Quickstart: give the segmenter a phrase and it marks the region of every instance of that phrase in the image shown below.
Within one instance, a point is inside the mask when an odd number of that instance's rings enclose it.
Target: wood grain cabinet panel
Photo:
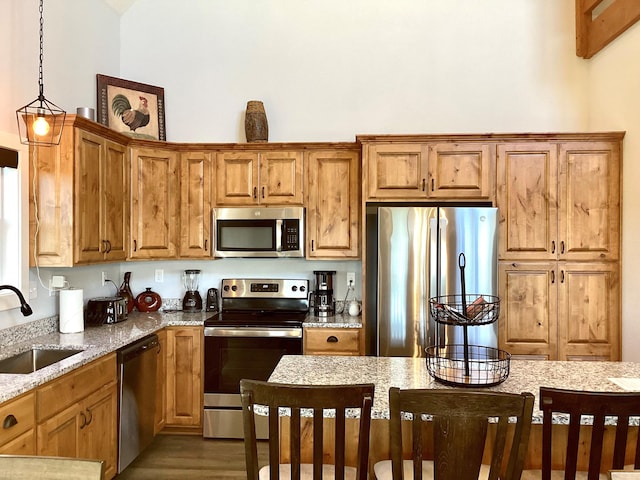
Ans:
[[[203,327],[168,327],[167,331],[166,398],[166,426],[191,427],[202,428],[203,397],[203,380],[202,373],[203,351]]]
[[[32,455],[36,453],[35,432],[35,392],[30,392],[26,394],[0,405],[0,419],[2,422],[2,428],[0,431],[0,454],[9,454]]]
[[[303,156],[301,151],[231,151],[218,153],[216,163],[216,205],[302,205],[304,200],[303,178]]]
[[[166,396],[167,392],[166,383],[167,361],[167,335],[166,330],[163,329],[157,333],[159,344],[160,345],[157,356],[156,374],[156,393],[155,412],[154,435],[159,433],[164,428],[166,420],[166,412],[167,400]]]
[[[428,150],[425,144],[399,143],[366,145],[366,166],[368,174],[367,197],[371,199],[390,199],[409,198],[426,199],[428,194],[426,185],[428,172]]]
[[[60,144],[52,147],[30,147],[35,169],[30,167],[30,265],[63,267],[126,260],[126,248],[129,231],[129,157],[125,145],[73,126],[75,122],[70,118],[65,124]]]
[[[180,165],[181,176],[180,227],[179,257],[184,258],[206,258],[211,256],[210,245],[211,232],[212,182],[212,152],[189,152],[181,154]]]
[[[361,328],[307,328],[304,330],[303,345],[303,354],[326,355],[359,355],[359,350]]]
[[[147,259],[176,258],[178,254],[179,230],[178,205],[180,197],[180,182],[178,164],[178,156],[175,151],[159,149],[133,148],[131,156],[131,243],[129,257],[133,259]]]
[[[307,216],[307,258],[334,257],[338,258],[357,257],[359,253],[359,205],[360,201],[359,154],[355,151],[332,151],[316,151],[308,153],[308,193]]]
[[[428,194],[429,198],[489,199],[493,197],[491,186],[493,164],[491,151],[493,147],[487,143],[476,144],[472,143],[452,143],[429,144],[428,153],[428,168],[429,172],[428,185]]]

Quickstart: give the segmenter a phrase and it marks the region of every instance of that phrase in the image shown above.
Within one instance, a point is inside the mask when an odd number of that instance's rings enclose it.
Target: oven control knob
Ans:
[[[237,291],[237,286],[235,285],[234,284],[231,288],[233,292]]]
[[[305,286],[300,286],[300,291],[303,292],[306,290]]]
[[[229,291],[229,287],[228,285],[224,285],[223,290],[227,292]]]
[[[292,291],[295,292],[297,291],[298,287],[294,285],[293,287],[292,285]]]

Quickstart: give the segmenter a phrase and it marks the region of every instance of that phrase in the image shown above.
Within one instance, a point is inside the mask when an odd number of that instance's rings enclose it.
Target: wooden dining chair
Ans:
[[[282,479],[346,480],[365,480],[367,476],[371,411],[374,394],[374,384],[364,384],[321,386],[282,384],[243,379],[240,384],[242,402],[247,480],[269,479],[274,480]],[[268,415],[269,435],[269,464],[259,468],[255,426],[255,412],[262,405]],[[355,466],[345,466],[345,449],[346,417],[353,412],[358,413],[357,461]],[[287,408],[290,416],[289,451],[290,463],[280,464],[280,408]],[[324,451],[323,436],[331,437],[335,443],[334,463],[329,465],[323,462]],[[312,440],[306,431],[301,435],[301,416],[313,414]],[[312,441],[312,463],[304,463],[301,459],[301,443]],[[333,412],[330,422],[334,424],[333,432],[324,432],[325,414],[328,410]]]
[[[100,460],[81,459],[61,457],[27,456],[16,455],[0,455],[0,479],[5,480],[97,480],[103,479],[104,462]]]
[[[373,466],[377,480],[389,479],[398,480],[411,479],[416,480],[436,478],[440,480],[475,480],[479,478],[512,480],[519,479],[526,455],[531,424],[534,396],[530,393],[517,394],[476,391],[461,388],[445,389],[409,389],[403,390],[394,387],[389,390],[390,418],[390,441],[391,459],[378,462]],[[403,423],[411,428],[411,459],[403,459]],[[433,461],[424,459],[424,448],[427,443],[426,425],[430,420],[433,434]],[[491,450],[485,454],[491,463],[482,464],[487,443]]]
[[[640,416],[640,392],[601,392],[581,391],[540,387],[540,408],[543,414],[542,451],[542,470],[525,470],[522,476],[524,480],[540,479],[544,480],[557,479],[586,479],[591,480],[608,479],[608,470],[628,468],[640,469],[640,443],[637,435],[630,435],[629,416]],[[554,413],[566,414],[568,429],[564,454],[564,470],[554,470],[552,458],[553,445],[563,443],[554,441],[552,417]],[[612,456],[603,466],[603,458],[611,453],[604,455],[603,443],[606,428],[615,429],[615,439]],[[588,471],[578,471],[579,445],[588,445]],[[635,439],[634,458],[626,461],[626,453],[630,446],[626,443],[633,438]],[[582,419],[586,416],[592,418],[592,425],[590,429],[581,428]],[[615,416],[615,426],[613,420]]]

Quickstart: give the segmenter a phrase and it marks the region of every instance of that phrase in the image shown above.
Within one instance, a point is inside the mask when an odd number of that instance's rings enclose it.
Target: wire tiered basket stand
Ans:
[[[500,311],[500,300],[497,296],[482,294],[467,294],[465,284],[465,257],[463,252],[458,257],[461,276],[461,294],[431,297],[429,301],[430,312],[436,323],[463,327],[463,344],[434,345],[426,348],[426,360],[428,373],[442,383],[453,386],[476,387],[484,387],[498,385],[508,378],[510,361],[510,354],[506,351],[491,347],[478,345],[469,345],[468,336],[468,328],[490,324],[498,320]]]

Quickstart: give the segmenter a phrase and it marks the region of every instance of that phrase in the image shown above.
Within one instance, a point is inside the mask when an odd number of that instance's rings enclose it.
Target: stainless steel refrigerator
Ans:
[[[497,209],[488,207],[400,206],[369,205],[367,209],[366,262],[367,293],[366,316],[367,354],[382,356],[424,357],[426,346],[463,344],[464,327],[436,324],[429,314],[429,297],[461,294],[461,270],[459,264],[459,254],[464,252],[464,275],[467,294],[497,295]],[[497,348],[498,322],[487,325],[468,327],[468,344]]]

